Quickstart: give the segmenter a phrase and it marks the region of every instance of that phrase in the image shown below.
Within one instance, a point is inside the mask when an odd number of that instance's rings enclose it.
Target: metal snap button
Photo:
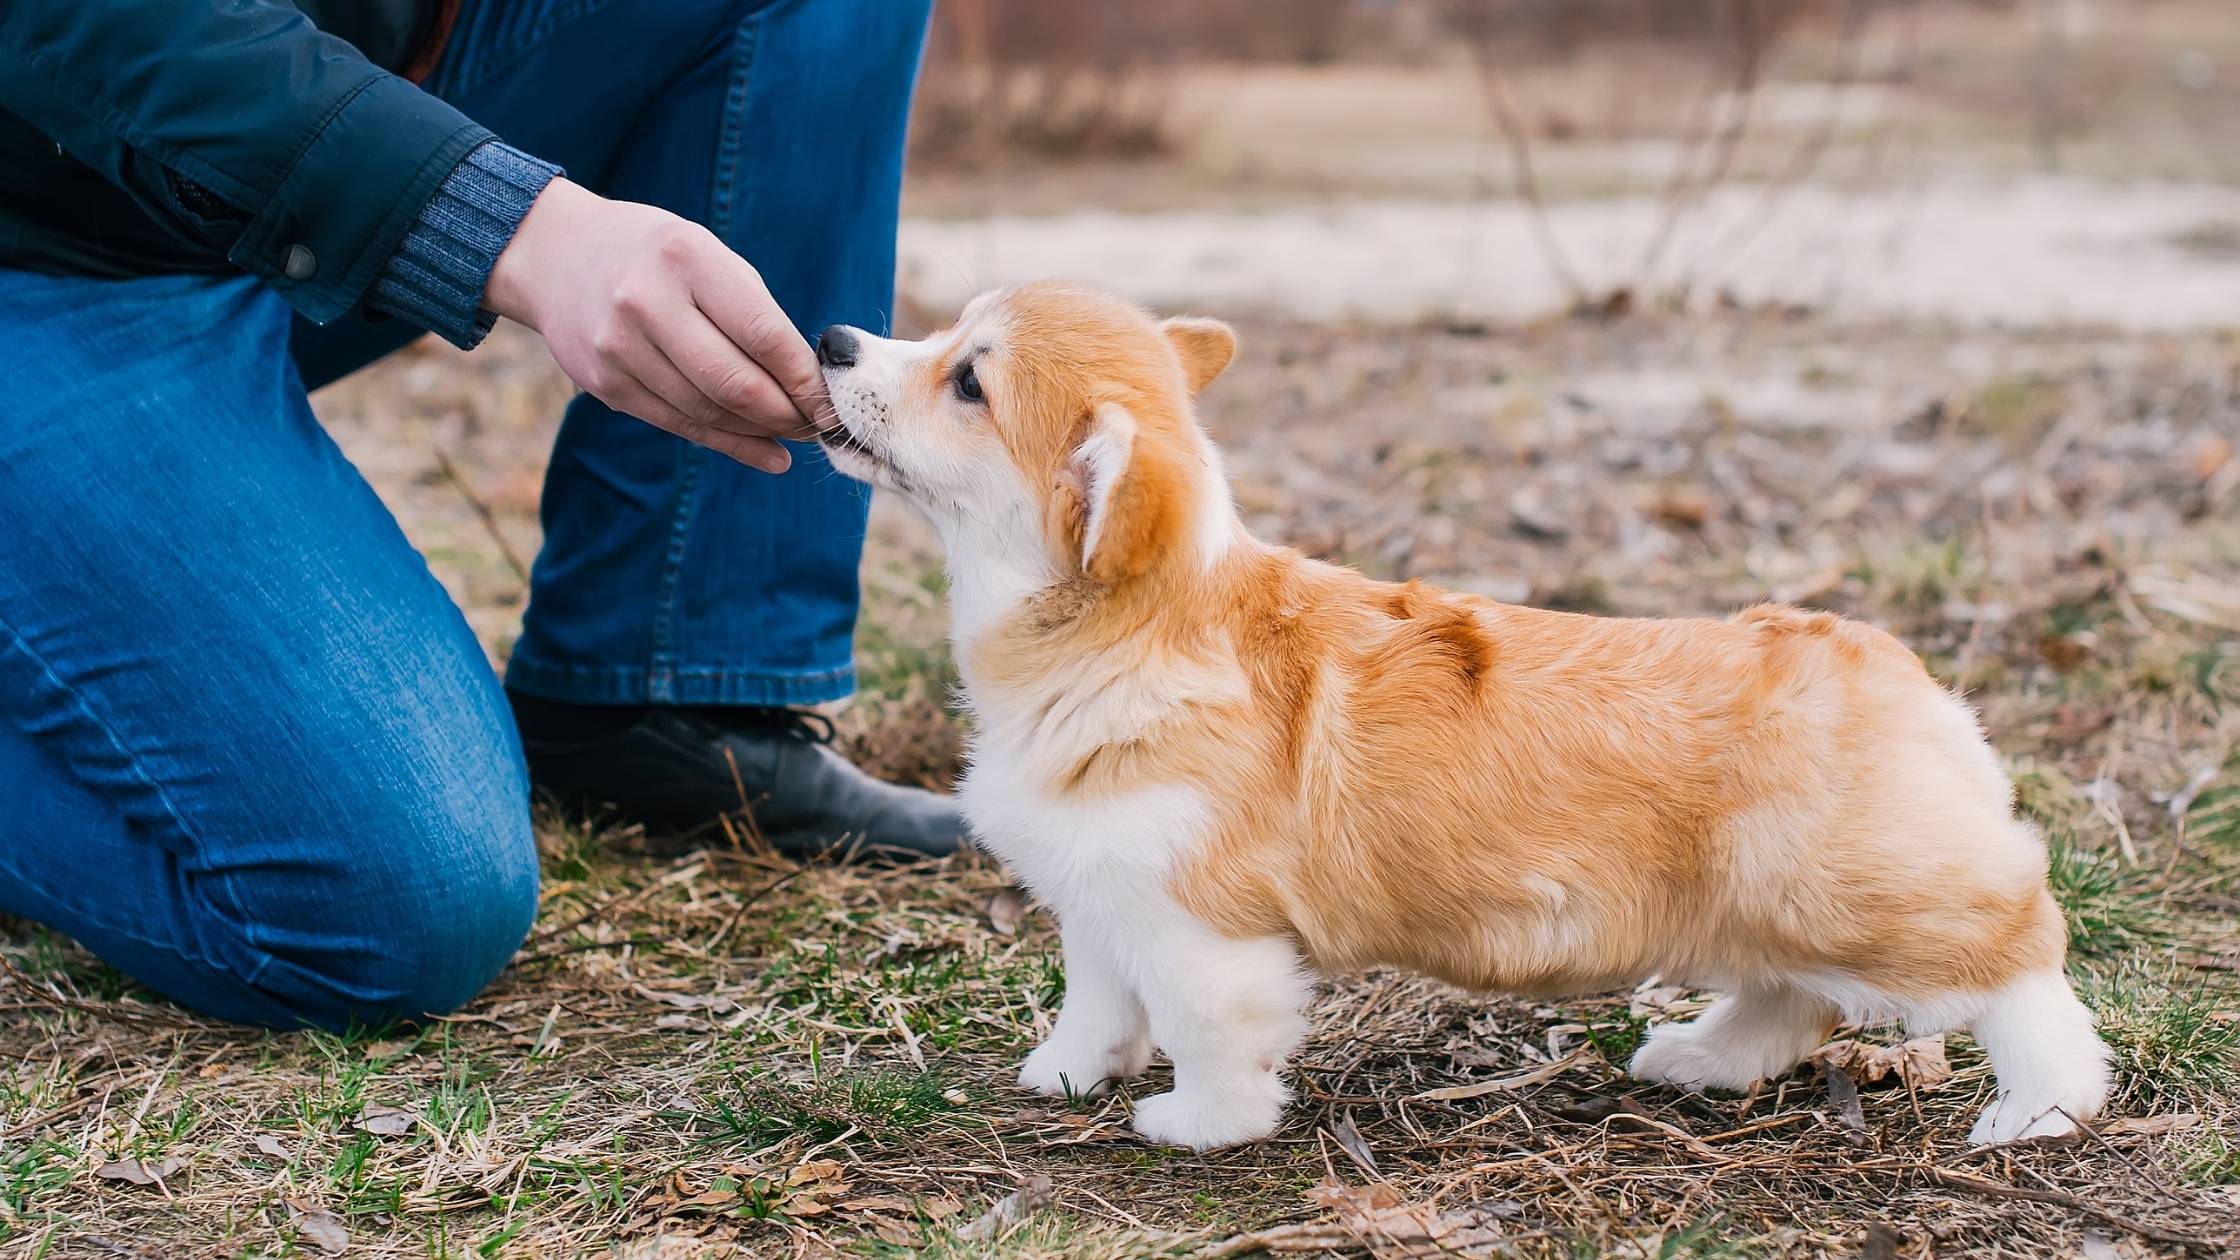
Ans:
[[[299,244],[290,247],[286,255],[282,273],[289,279],[299,281],[309,280],[317,270],[317,258],[310,249]]]

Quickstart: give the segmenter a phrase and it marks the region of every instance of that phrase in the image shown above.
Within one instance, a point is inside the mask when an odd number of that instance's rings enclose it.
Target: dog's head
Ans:
[[[834,465],[846,474],[900,492],[941,525],[1016,556],[1034,554],[1056,576],[1080,574],[1109,585],[1142,576],[1188,555],[1208,563],[1224,545],[1235,518],[1215,454],[1194,420],[1193,397],[1228,365],[1237,344],[1228,326],[1203,318],[1156,320],[1139,307],[1107,294],[1059,283],[1037,283],[981,296],[952,328],[917,342],[894,341],[841,325],[825,330],[818,348],[833,407],[819,437]]]

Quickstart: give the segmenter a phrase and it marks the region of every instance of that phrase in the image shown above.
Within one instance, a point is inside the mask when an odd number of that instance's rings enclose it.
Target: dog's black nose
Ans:
[[[859,343],[855,333],[845,326],[836,324],[828,327],[821,333],[817,348],[819,362],[828,367],[843,368],[854,366],[857,361]]]

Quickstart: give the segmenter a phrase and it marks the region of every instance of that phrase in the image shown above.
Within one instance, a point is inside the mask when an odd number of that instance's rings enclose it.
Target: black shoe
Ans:
[[[791,858],[862,853],[911,858],[947,856],[965,842],[966,827],[952,797],[884,782],[865,773],[831,749],[832,725],[820,715],[787,709],[577,706],[510,693],[534,787],[567,807],[612,810],[658,835],[710,840],[723,837],[721,818],[737,820]]]

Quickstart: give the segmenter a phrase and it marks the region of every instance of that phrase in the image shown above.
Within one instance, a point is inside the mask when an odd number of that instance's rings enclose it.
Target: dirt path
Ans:
[[[2163,331],[2240,328],[2240,191],[2201,184],[2108,185],[2077,179],[2035,178],[2001,183],[1945,183],[1867,195],[1810,186],[1775,195],[1758,188],[1726,188],[1683,217],[1645,290],[1667,290],[1684,279],[1700,300],[1725,291],[1750,304],[1805,304],[1839,318],[1899,317],[2016,327],[2097,325]],[[907,222],[902,236],[904,290],[932,307],[952,307],[981,288],[1045,276],[1068,276],[1114,288],[1158,305],[1318,320],[1526,319],[1564,308],[1572,299],[1536,240],[1532,216],[1521,202],[1367,201],[1249,212],[1074,213]],[[1552,228],[1589,290],[1600,292],[1635,281],[1662,214],[1653,198],[1565,202],[1551,208]]]

